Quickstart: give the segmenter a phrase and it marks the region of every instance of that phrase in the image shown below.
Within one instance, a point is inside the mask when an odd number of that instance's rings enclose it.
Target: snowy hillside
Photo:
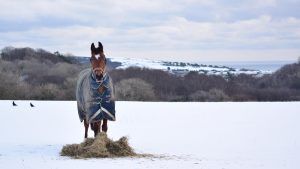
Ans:
[[[260,76],[264,74],[269,74],[273,72],[272,70],[260,70],[241,68],[237,68],[221,65],[216,65],[196,63],[180,62],[163,61],[144,59],[123,58],[119,57],[120,58],[108,58],[109,63],[113,68],[120,69],[125,69],[131,67],[138,67],[143,68],[156,69],[170,72],[179,75],[184,75],[191,71],[194,71],[202,74],[213,75],[219,75],[226,76],[229,74],[237,75],[240,74],[248,74]],[[77,60],[82,63],[86,63],[90,61],[88,57],[77,57]]]
[[[168,71],[175,74],[183,75],[191,71],[199,72],[200,73],[210,75],[220,75],[225,76],[229,74],[233,74],[235,75],[244,73],[245,74],[257,75],[259,76],[263,74],[268,74],[272,73],[272,71],[266,70],[256,70],[241,68],[234,68],[221,65],[210,65],[195,63],[179,62],[161,61],[157,61],[146,59],[141,59],[119,58],[110,58],[111,63],[112,62],[117,62],[121,63],[121,65],[116,67],[118,69],[124,69],[130,67],[135,67],[146,68],[163,70]]]
[[[74,169],[99,168],[111,169],[116,168],[145,168],[156,169],[160,168],[179,169],[187,168],[216,169],[296,169],[300,168],[300,136],[299,131],[300,125],[299,121],[300,117],[299,110],[300,102],[255,102],[233,103],[229,102],[217,103],[183,103],[129,102],[116,102],[117,121],[109,123],[108,135],[114,139],[126,136],[130,138],[129,143],[139,152],[165,156],[160,158],[126,158],[81,160],[62,157],[58,154],[64,144],[77,143],[83,141],[84,129],[77,115],[76,105],[75,101],[30,101],[36,106],[33,108],[29,106],[29,101],[15,101],[18,106],[12,107],[12,101],[0,101],[2,120],[0,124],[0,169],[33,169],[48,168],[63,169],[70,168]]]

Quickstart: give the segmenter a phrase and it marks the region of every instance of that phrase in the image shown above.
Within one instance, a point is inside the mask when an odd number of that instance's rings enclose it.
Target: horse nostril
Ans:
[[[99,80],[100,80],[104,77],[103,76],[101,73],[100,75],[96,75],[96,79]]]

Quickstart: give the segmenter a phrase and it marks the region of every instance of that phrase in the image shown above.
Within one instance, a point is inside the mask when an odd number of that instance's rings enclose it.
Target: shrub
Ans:
[[[209,90],[209,101],[228,101],[229,99],[229,98],[222,90],[216,89],[213,89]]]
[[[42,100],[57,100],[61,99],[61,93],[57,85],[53,84],[45,84],[47,85],[42,85],[37,88],[36,91],[37,93],[38,91],[38,95],[34,97],[37,97],[37,99]]]
[[[129,78],[131,79],[126,79],[119,82],[115,85],[115,92],[117,100],[135,100],[139,101],[154,100],[155,98],[154,91],[152,85],[151,85],[143,80],[138,78]]]
[[[209,92],[201,90],[197,91],[189,96],[189,99],[192,101],[217,101],[215,102],[220,101],[228,101],[230,100],[229,96],[228,96],[222,91],[218,89],[210,89],[212,90],[207,91]]]
[[[194,101],[207,101],[207,100],[209,96],[208,92],[201,90],[196,91],[195,93],[193,93],[189,96],[189,100]]]

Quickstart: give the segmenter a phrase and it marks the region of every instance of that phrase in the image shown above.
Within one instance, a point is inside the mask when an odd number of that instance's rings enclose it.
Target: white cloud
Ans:
[[[0,31],[0,48],[9,45],[39,47],[52,51],[58,50],[64,52],[69,52],[80,55],[88,55],[89,44],[99,40],[103,41],[109,53],[117,55],[127,54],[136,55],[160,55],[165,57],[172,55],[187,55],[195,57],[204,53],[216,56],[215,52],[231,54],[223,51],[257,51],[257,52],[274,50],[291,51],[295,52],[300,44],[300,19],[292,16],[277,18],[268,13],[252,16],[251,11],[261,9],[277,7],[279,2],[275,0],[259,1],[244,1],[236,3],[228,3],[224,1],[210,0],[162,0],[158,1],[144,0],[135,0],[131,1],[117,0],[106,1],[102,0],[89,0],[85,1],[73,0],[47,0],[41,1],[37,0],[27,1],[18,0],[10,1],[1,1],[0,20],[6,21],[14,26],[15,22],[24,22],[28,25],[38,22],[39,24],[22,29]],[[194,17],[204,15],[208,8],[213,14],[212,18],[205,20],[191,19],[185,15],[188,12],[196,13]],[[47,28],[43,23],[54,22],[58,19],[70,24],[62,25],[59,23]],[[232,16],[236,11],[243,12],[251,17]],[[202,12],[196,11],[197,7],[201,7]]]

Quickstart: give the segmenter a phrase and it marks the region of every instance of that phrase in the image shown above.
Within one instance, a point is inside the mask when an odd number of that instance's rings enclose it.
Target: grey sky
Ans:
[[[125,57],[201,61],[240,61],[263,60],[296,60],[300,53],[300,0],[246,0],[242,1],[232,0],[155,0],[112,0],[108,1],[102,0],[88,0],[84,1],[74,0],[4,0],[0,0],[0,48],[6,47],[4,46],[43,48],[52,52],[57,51],[79,55],[89,56],[89,46],[91,42],[102,41],[107,55],[113,57]]]

